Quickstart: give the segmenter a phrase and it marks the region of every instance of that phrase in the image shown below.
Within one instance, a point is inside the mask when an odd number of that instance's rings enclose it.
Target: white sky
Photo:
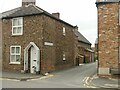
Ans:
[[[79,28],[79,30],[93,45],[94,46],[95,41],[97,37],[97,9],[95,3],[96,0],[36,0],[36,5],[45,10],[49,12],[50,13],[59,12],[60,14],[60,18],[65,21],[75,26],[76,24]],[[22,0],[0,0],[0,13],[6,11],[6,10],[15,9],[13,8],[19,7],[21,6]]]

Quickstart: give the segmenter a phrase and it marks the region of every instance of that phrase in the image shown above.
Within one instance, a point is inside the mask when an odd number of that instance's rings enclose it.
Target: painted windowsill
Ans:
[[[22,36],[24,34],[13,34],[10,36]]]
[[[20,64],[20,62],[11,62],[8,64]]]

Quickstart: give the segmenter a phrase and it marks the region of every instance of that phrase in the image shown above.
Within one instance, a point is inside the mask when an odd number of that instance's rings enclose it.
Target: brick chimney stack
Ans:
[[[22,6],[25,6],[31,4],[35,5],[36,4],[36,0],[22,0]]]
[[[78,26],[76,26],[78,25],[74,26],[74,28],[77,32],[78,30]]]
[[[52,13],[53,16],[59,19],[60,19],[60,13],[58,12],[56,13]]]

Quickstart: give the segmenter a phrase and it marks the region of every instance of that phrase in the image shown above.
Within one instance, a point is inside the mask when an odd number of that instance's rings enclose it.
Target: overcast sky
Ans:
[[[94,44],[97,37],[97,9],[95,3],[96,0],[36,0],[36,5],[45,10],[49,12],[50,13],[59,12],[60,14],[60,18],[65,21],[75,26],[76,24],[79,28],[79,31],[93,44]],[[13,9],[17,7],[20,7],[21,5],[22,0],[0,0],[0,13],[5,11],[8,10]]]

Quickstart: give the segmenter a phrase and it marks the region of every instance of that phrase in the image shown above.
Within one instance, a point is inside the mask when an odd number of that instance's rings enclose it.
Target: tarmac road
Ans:
[[[91,88],[85,85],[87,84],[84,84],[88,82],[86,82],[89,77],[94,75],[94,73],[95,75],[97,71],[96,67],[96,63],[91,63],[89,64],[81,65],[77,67],[65,70],[58,71],[50,73],[51,74],[53,74],[49,77],[45,78],[40,78],[24,81],[20,81],[9,79],[11,80],[3,79],[2,80],[2,88]]]

